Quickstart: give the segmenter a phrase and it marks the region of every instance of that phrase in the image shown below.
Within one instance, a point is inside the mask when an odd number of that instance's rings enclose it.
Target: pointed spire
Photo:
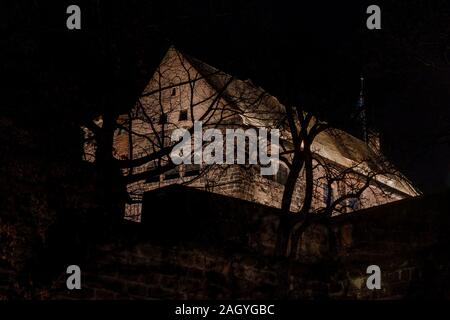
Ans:
[[[359,98],[357,104],[358,109],[363,108],[364,108],[364,78],[363,74],[361,74],[360,79],[360,91]]]
[[[361,72],[360,81],[360,92],[358,100],[356,105],[357,109],[359,123],[361,131],[362,138],[367,144],[367,125],[365,108],[364,89],[364,77],[362,73]]]

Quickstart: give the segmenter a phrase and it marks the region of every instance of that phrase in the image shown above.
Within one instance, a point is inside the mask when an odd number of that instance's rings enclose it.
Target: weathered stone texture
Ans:
[[[449,267],[448,204],[444,195],[411,199],[334,218],[326,225],[314,225],[303,234],[296,259],[281,259],[272,257],[278,219],[278,210],[239,200],[213,195],[209,193],[170,187],[149,193],[144,202],[144,211],[142,224],[127,223],[115,241],[100,246],[96,255],[83,266],[83,290],[69,293],[62,285],[51,297],[58,298],[111,299],[345,299],[450,298]],[[382,290],[366,289],[366,268],[372,264],[380,265],[382,273]],[[148,200],[152,205],[152,210],[146,211],[145,204]],[[176,194],[178,201],[166,202]],[[183,212],[174,211],[178,206],[185,207]],[[201,199],[203,207],[195,206]]]

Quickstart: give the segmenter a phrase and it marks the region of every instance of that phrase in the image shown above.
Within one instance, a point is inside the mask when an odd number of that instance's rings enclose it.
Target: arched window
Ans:
[[[289,169],[288,168],[285,164],[280,162],[279,169],[276,175],[275,181],[283,185],[285,185],[287,181],[289,173]]]

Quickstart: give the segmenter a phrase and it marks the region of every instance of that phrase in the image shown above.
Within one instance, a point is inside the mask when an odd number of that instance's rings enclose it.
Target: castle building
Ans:
[[[174,144],[170,137],[174,130],[183,128],[192,133],[195,121],[201,121],[204,129],[213,128],[224,132],[228,129],[271,128],[280,130],[280,145],[289,146],[293,143],[285,126],[285,107],[275,98],[249,80],[240,80],[171,47],[167,52],[138,100],[128,114],[121,115],[117,121],[117,129],[114,136],[114,157],[119,160],[126,160],[132,164],[122,171],[126,178],[129,197],[125,215],[130,219],[139,220],[144,192],[172,184],[181,184],[274,207],[280,207],[285,184],[289,174],[289,155],[284,156],[288,162],[279,160],[279,168],[276,174],[268,176],[261,175],[257,165],[243,164],[224,164],[206,165],[202,162],[174,165],[168,152]],[[402,174],[387,169],[391,167],[381,154],[379,143],[376,139],[361,140],[339,129],[330,128],[316,135],[311,147],[314,154],[314,183],[312,209],[319,209],[365,183],[368,175],[375,176],[367,188],[363,190],[358,198],[349,198],[337,207],[335,214],[378,205],[420,194]],[[291,202],[291,211],[296,211],[301,207],[305,186],[305,174],[301,173],[296,183]],[[85,145],[85,160],[94,162],[95,139],[87,139]],[[86,137],[92,137],[92,132],[84,128]],[[336,172],[343,176],[337,177]]]

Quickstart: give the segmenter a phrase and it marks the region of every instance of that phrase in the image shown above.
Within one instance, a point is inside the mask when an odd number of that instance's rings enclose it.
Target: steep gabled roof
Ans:
[[[274,97],[269,94],[263,89],[254,85],[250,80],[242,80],[235,78],[225,89],[226,84],[231,80],[232,76],[188,55],[183,55],[191,64],[206,80],[216,91],[220,92],[225,88],[222,97],[232,106],[244,114],[244,120],[250,125],[257,127],[266,126],[273,127],[278,125],[284,114],[285,107]]]
[[[218,92],[223,92],[222,96],[232,107],[241,112],[244,124],[256,127],[267,127],[271,128],[278,127],[285,114],[285,106],[279,100],[268,93],[262,88],[255,85],[249,80],[244,81],[236,78],[225,88],[226,84],[232,79],[232,76],[210,65],[188,55],[180,52],[172,46],[169,50],[173,50],[179,55],[185,58],[191,65],[208,83],[212,88]],[[313,142],[312,148],[314,152],[327,159],[345,167],[350,167],[363,162],[371,171],[380,172],[386,172],[390,170],[378,161],[380,157],[363,141],[342,130],[334,128],[330,128],[317,136]],[[417,195],[418,193],[407,179],[400,175],[393,177],[386,177],[378,179],[381,182],[406,194],[413,195]]]

